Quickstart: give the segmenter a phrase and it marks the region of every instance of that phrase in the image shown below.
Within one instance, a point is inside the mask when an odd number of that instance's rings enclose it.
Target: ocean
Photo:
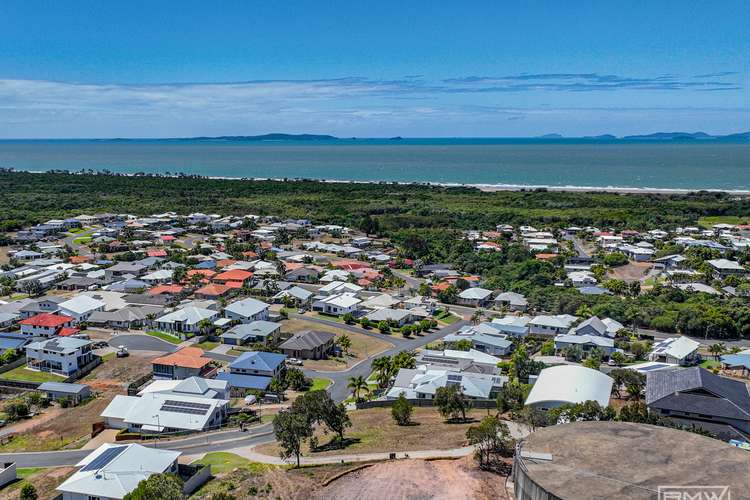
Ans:
[[[668,190],[705,189],[750,191],[750,143],[666,142],[639,142],[543,139],[410,139],[398,140],[376,139],[307,142],[222,142],[159,140],[96,141],[84,140],[16,140],[0,141],[0,167],[31,171],[46,171],[51,169],[110,171],[122,173],[181,173],[217,177],[246,178],[298,178],[347,181],[384,181],[482,185],[506,187],[526,186],[621,188]]]

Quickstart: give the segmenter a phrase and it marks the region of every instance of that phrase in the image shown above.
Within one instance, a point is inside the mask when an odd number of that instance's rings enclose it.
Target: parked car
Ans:
[[[129,357],[129,352],[125,346],[121,345],[122,346],[118,346],[118,351],[117,349],[116,356],[119,358]]]
[[[286,364],[296,366],[301,366],[303,365],[303,361],[299,359],[295,358],[287,358],[286,360]]]

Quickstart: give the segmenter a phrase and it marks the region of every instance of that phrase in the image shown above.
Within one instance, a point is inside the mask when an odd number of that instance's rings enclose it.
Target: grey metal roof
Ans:
[[[647,373],[646,402],[649,406],[677,411],[719,416],[741,420],[750,420],[750,394],[745,383],[715,375],[709,371],[698,367],[693,367],[680,370],[666,370]]]
[[[284,342],[279,346],[281,349],[298,350],[309,350],[325,344],[332,340],[336,336],[332,333],[313,330],[308,330],[306,331],[298,332],[292,337]]]

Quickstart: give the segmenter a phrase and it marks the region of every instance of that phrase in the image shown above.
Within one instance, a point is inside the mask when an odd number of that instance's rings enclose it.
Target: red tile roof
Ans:
[[[236,260],[232,259],[223,259],[216,261],[216,265],[220,268],[227,267],[237,262]]]
[[[62,327],[58,333],[59,336],[65,337],[74,335],[82,331],[78,328],[72,327]]]
[[[210,284],[196,290],[195,294],[207,296],[221,296],[227,293],[231,288],[228,286],[223,285],[213,283],[215,284]]]
[[[235,269],[226,271],[214,276],[214,280],[221,281],[244,281],[252,277],[254,273],[239,269]]]
[[[171,285],[162,285],[156,286],[148,290],[149,295],[172,294],[178,294],[183,292],[184,288],[182,286],[173,284]]]
[[[194,269],[187,271],[186,276],[190,278],[191,277],[197,274],[203,275],[204,276],[208,278],[211,278],[216,275],[216,272],[211,270],[205,269]]]
[[[165,257],[167,256],[167,252],[165,250],[161,249],[151,249],[147,251],[147,255],[150,257]]]
[[[203,357],[203,350],[196,347],[185,347],[175,352],[152,360],[152,364],[179,366],[180,367],[201,369],[212,361],[208,358]]]
[[[21,321],[18,324],[41,327],[58,327],[71,322],[73,318],[66,316],[47,313],[41,313]]]

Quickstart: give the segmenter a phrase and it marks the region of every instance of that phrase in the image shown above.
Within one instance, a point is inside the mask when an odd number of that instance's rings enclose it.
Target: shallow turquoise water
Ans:
[[[104,170],[127,173],[143,172],[196,174],[210,176],[249,178],[301,178],[339,180],[455,183],[512,185],[700,189],[750,189],[750,144],[648,143],[597,142],[580,140],[450,139],[398,140],[343,140],[339,141],[238,143],[169,141],[0,141],[0,167],[37,171],[64,169],[75,171],[83,169]]]

